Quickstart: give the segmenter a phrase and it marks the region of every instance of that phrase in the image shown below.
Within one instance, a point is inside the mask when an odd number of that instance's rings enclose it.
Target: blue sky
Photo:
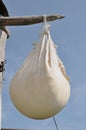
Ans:
[[[66,68],[67,73],[70,77],[71,93],[70,99],[67,105],[59,114],[55,116],[56,119],[58,124],[59,130],[64,130],[62,129],[69,130],[82,130],[86,129],[86,114],[85,116],[86,110],[86,67],[86,15],[85,17],[86,9],[86,0],[34,0],[21,0],[3,0],[6,5],[8,9],[11,16],[23,16],[51,14],[60,14],[65,15],[65,18],[61,20],[57,20],[53,22],[50,22],[51,28],[51,36],[54,42],[58,47],[58,54],[62,60]],[[2,98],[2,127],[9,128],[26,128],[32,130],[55,130],[55,127],[52,118],[50,118],[46,120],[33,120],[24,116],[16,110],[11,101],[9,94],[9,88],[10,82],[12,78],[15,73],[19,68],[31,51],[33,46],[32,47],[32,43],[38,40],[41,24],[34,24],[36,25],[27,26],[15,27],[17,26],[12,27],[8,27],[11,33],[11,37],[7,40],[6,49],[6,57],[7,63],[5,66],[6,69],[4,74],[5,80],[3,83]]]

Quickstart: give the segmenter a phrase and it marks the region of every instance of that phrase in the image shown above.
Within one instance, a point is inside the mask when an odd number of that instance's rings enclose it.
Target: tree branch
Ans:
[[[43,22],[44,20],[44,16],[22,16],[20,17],[0,17],[0,26],[15,26],[28,25],[39,23]],[[50,15],[46,16],[46,20],[49,21],[51,21],[64,18],[64,16],[56,14],[52,15]]]

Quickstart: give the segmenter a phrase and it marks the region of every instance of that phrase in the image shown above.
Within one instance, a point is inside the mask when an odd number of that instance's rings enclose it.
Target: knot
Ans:
[[[43,25],[42,29],[43,27],[43,31],[46,35],[50,29],[50,26],[47,21],[46,16],[45,14],[43,17],[44,19]]]

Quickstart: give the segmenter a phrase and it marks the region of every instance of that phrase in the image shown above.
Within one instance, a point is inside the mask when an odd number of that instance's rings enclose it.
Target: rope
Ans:
[[[42,28],[44,32],[46,32],[50,30],[50,26],[47,21],[46,16],[45,14],[43,17],[43,23]]]
[[[58,126],[55,118],[54,116],[52,117],[56,128],[56,130],[58,130]]]

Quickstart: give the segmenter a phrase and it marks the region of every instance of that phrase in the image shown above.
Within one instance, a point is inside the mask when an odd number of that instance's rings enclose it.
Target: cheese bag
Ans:
[[[65,68],[61,60],[57,54],[55,45],[52,40],[50,34],[50,29],[49,25],[44,25],[41,34],[40,32],[40,37],[38,42],[34,44],[34,48],[26,59],[21,67],[15,75],[12,80],[10,84],[10,96],[14,105],[21,113],[30,118],[37,119],[46,119],[55,115],[61,111],[67,103],[70,95],[70,88],[69,79],[67,75],[66,74]]]

